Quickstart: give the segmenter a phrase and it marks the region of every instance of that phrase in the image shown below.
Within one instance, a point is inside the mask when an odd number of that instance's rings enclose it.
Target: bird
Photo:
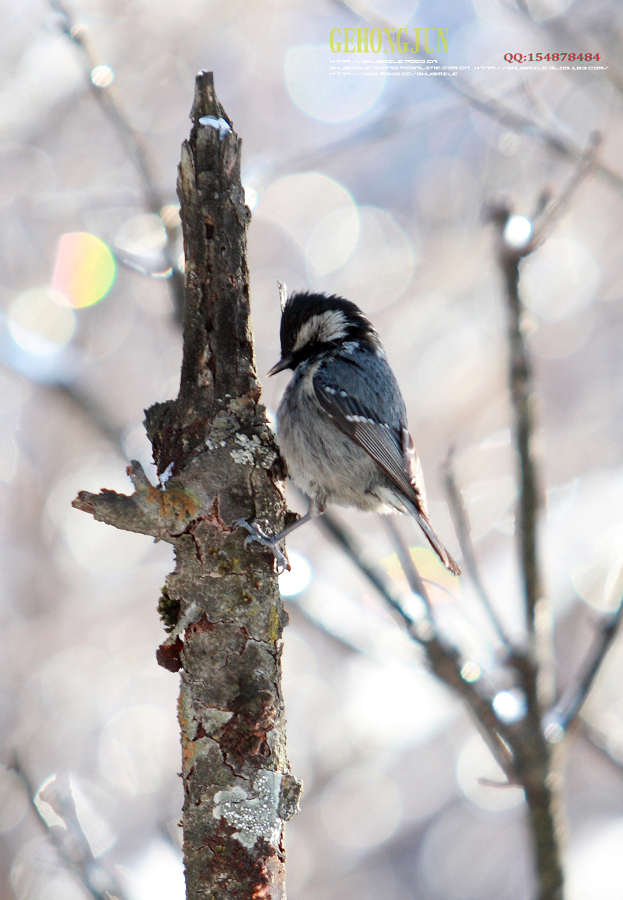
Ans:
[[[309,512],[273,538],[267,536],[258,525],[240,522],[250,533],[244,544],[256,540],[273,550],[277,563],[288,569],[287,559],[277,546],[293,530],[325,510],[329,504],[383,513],[398,511],[413,516],[444,566],[454,575],[461,575],[460,568],[438,537],[429,518],[422,468],[408,429],[405,403],[375,328],[360,308],[354,303],[338,295],[305,291],[288,294],[281,283],[282,313],[280,329],[281,359],[268,371],[269,376],[291,368],[293,374],[277,410],[277,442],[292,482],[310,499]]]

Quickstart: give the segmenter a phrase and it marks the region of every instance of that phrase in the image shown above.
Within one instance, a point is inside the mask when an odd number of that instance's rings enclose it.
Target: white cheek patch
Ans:
[[[302,325],[293,348],[294,353],[310,343],[324,343],[342,339],[347,334],[346,321],[343,313],[338,310],[327,310],[326,312],[313,316]]]

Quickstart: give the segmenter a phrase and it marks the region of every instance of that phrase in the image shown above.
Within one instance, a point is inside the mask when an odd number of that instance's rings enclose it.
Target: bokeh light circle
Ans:
[[[596,322],[596,317],[594,305],[590,305],[577,315],[561,320],[549,322],[542,320],[537,323],[538,327],[531,337],[531,344],[534,354],[540,358],[553,360],[564,359],[572,355],[584,347],[592,335]]]
[[[249,209],[252,210],[256,207],[259,197],[257,191],[252,187],[248,185],[244,185],[243,190],[244,190],[245,202]]]
[[[286,86],[291,99],[307,115],[325,122],[337,123],[351,120],[368,111],[378,100],[384,88],[386,79],[385,75],[376,75],[364,77],[360,74],[332,76],[330,70],[330,63],[336,59],[327,45],[306,45],[292,46],[287,52],[284,66]]]
[[[418,890],[411,896],[448,900],[506,900],[530,897],[530,892],[526,883],[532,883],[529,845],[525,836],[525,827],[521,813],[484,814],[464,804],[448,804],[445,809],[441,809],[428,823],[416,853],[415,877]]]
[[[298,595],[304,591],[309,585],[312,579],[312,569],[310,563],[300,554],[293,551],[289,551],[288,556],[291,569],[283,572],[279,575],[279,588],[282,596],[287,597]]]
[[[65,297],[47,288],[31,288],[17,294],[9,309],[8,320],[9,331],[16,344],[25,351],[37,356],[46,356],[60,350],[68,344],[74,334],[76,325],[75,315],[72,309],[66,305]]]
[[[352,254],[358,242],[360,231],[360,221],[357,208],[350,205],[332,210],[322,217],[308,240],[305,253],[308,270],[316,278],[329,274],[345,264]]]
[[[100,301],[111,289],[116,277],[116,263],[113,255],[107,244],[92,234],[86,232],[66,233],[60,238],[52,282],[53,288],[65,296],[69,304],[76,308],[88,307]]]
[[[322,220],[334,212],[340,210],[340,216],[351,215],[354,219],[357,215],[357,206],[352,195],[340,182],[322,173],[311,171],[284,176],[271,183],[261,197],[257,206],[257,214],[279,224],[303,249],[311,239]]]
[[[417,200],[424,216],[437,221],[444,222],[463,220],[467,214],[478,202],[480,187],[471,167],[460,156],[443,154],[430,154],[418,168],[416,180],[417,188]]]
[[[527,0],[526,5],[532,18],[537,22],[543,22],[563,15],[569,8],[574,0]]]
[[[181,226],[180,206],[177,202],[171,204],[167,204],[162,207],[160,211],[160,219],[165,228],[175,228]]]
[[[345,264],[334,270],[322,275],[308,265],[308,275],[314,288],[351,297],[369,313],[382,309],[399,298],[408,286],[414,274],[416,262],[415,250],[409,237],[389,213],[376,207],[359,207],[359,237],[356,245]]]
[[[503,722],[507,724],[513,723],[523,718],[526,714],[527,708],[527,704],[525,696],[520,690],[513,689],[498,692],[493,699],[492,705],[499,719]]]
[[[580,598],[595,609],[605,613],[615,613],[623,590],[623,556],[619,553],[613,553],[611,549],[604,547],[588,560],[574,568],[571,572],[571,578],[574,589]]]
[[[97,65],[91,71],[91,80],[94,86],[102,88],[110,86],[113,82],[115,78],[115,74],[111,67],[107,65]]]
[[[46,503],[46,512],[61,534],[74,562],[85,571],[100,576],[115,576],[126,575],[149,551],[154,542],[148,536],[136,533],[127,533],[105,525],[73,508],[71,504],[79,490],[100,490],[102,486],[127,494],[127,477],[116,468],[103,465],[79,467],[59,480],[50,491]]]
[[[186,895],[182,857],[176,850],[171,840],[167,841],[157,838],[150,844],[143,854],[124,868],[121,874],[127,878],[126,895],[130,900],[184,900]]]
[[[526,245],[532,233],[532,223],[524,216],[517,215],[509,217],[503,232],[504,241],[509,246],[515,248],[521,248]]]
[[[101,732],[99,744],[99,770],[104,779],[117,789],[131,795],[137,795],[155,792],[160,788],[166,775],[168,751],[174,746],[172,724],[166,710],[157,704],[143,703],[124,709],[112,717]]]

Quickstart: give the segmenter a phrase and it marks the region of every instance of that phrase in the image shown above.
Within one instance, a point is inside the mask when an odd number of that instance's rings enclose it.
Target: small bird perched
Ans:
[[[272,549],[279,564],[288,565],[277,545],[292,530],[325,510],[328,503],[380,512],[400,511],[414,516],[441,561],[456,576],[461,571],[435,533],[428,515],[422,470],[407,428],[405,403],[375,329],[357,305],[336,295],[305,292],[292,294],[283,305],[280,331],[281,359],[267,374],[271,375],[289,368],[295,371],[277,411],[277,441],[292,480],[311,500],[309,512],[274,538],[268,538],[257,527],[241,522],[252,533],[246,541],[257,540]],[[279,285],[283,302],[286,289]]]

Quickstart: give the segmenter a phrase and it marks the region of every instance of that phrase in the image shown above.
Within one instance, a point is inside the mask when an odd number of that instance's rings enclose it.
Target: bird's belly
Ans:
[[[340,430],[319,406],[313,397],[302,399],[300,393],[295,404],[289,404],[287,394],[283,399],[277,414],[278,424],[277,441],[287,464],[289,475],[297,486],[308,496],[323,506],[327,503],[355,507],[365,511],[382,511],[387,505],[381,494],[389,479],[371,457]]]

